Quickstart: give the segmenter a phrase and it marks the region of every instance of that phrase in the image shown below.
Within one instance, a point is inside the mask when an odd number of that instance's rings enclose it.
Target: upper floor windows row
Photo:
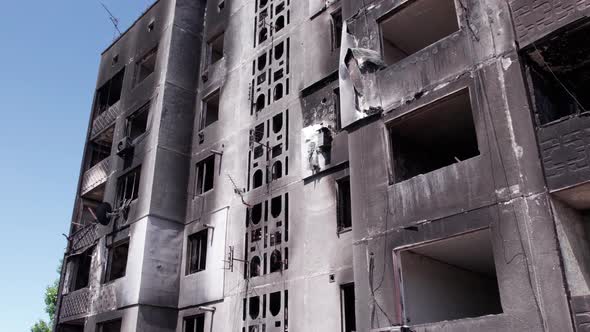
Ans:
[[[126,67],[124,67],[98,89],[96,93],[94,108],[94,116],[100,115],[118,102],[122,95],[126,73]],[[153,73],[155,70],[157,59],[158,45],[147,52],[143,54],[135,64],[132,85],[133,88],[138,85]],[[114,57],[118,59],[118,55]]]

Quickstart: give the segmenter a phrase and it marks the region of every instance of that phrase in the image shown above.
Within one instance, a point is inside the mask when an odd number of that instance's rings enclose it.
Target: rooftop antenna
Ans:
[[[122,33],[119,28],[119,22],[118,17],[117,19],[103,2],[99,1],[99,2],[101,5],[105,10],[108,13],[110,21],[112,22],[116,31],[121,35]]]

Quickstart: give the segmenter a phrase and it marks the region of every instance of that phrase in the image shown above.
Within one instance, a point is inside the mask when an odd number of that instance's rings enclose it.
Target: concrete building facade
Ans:
[[[59,291],[55,331],[175,331],[179,332],[372,331],[587,331],[590,327],[590,252],[588,223],[590,166],[588,143],[590,101],[582,89],[590,78],[588,47],[590,1],[474,0],[158,0],[102,54]]]

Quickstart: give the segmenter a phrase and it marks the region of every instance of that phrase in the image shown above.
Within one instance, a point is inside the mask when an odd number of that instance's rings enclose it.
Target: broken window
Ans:
[[[337,204],[338,231],[346,230],[352,227],[351,202],[350,179],[351,178],[347,177],[337,181],[337,193],[338,197]]]
[[[393,64],[412,54],[417,52],[460,29],[459,28],[454,0],[413,0],[401,5],[390,15],[380,22],[382,37],[382,50],[384,59],[387,64]]]
[[[543,125],[566,117],[585,112],[590,109],[590,97],[585,90],[590,82],[590,26],[590,20],[585,20],[574,23],[565,29],[551,35],[525,52],[524,56],[529,75],[529,81],[537,125]]]
[[[100,332],[120,332],[121,330],[122,321],[123,320],[120,319],[111,321],[107,322],[104,322],[97,324],[97,331]]]
[[[128,257],[129,245],[129,239],[121,242],[114,244],[108,247],[108,258],[106,274],[105,283],[125,276]]]
[[[93,250],[89,249],[79,255],[74,256],[72,260],[73,266],[73,272],[72,279],[70,285],[70,291],[73,291],[88,287],[92,257]]]
[[[148,103],[135,112],[127,118],[126,129],[126,135],[133,141],[144,133],[145,133],[147,128],[150,103]]]
[[[101,87],[97,91],[95,105],[95,116],[99,115],[105,111],[120,100],[123,84],[124,77],[124,73],[125,69],[123,68]]]
[[[135,75],[134,86],[135,86],[144,80],[153,73],[155,69],[158,49],[157,45],[156,47],[151,50],[140,59],[136,64],[135,71]]]
[[[205,328],[205,315],[203,314],[202,314],[190,317],[184,319],[184,327],[183,331],[186,332],[203,332],[205,331],[204,326]]]
[[[221,33],[208,41],[207,45],[208,57],[209,61],[208,64],[213,64],[222,59],[224,55],[224,33]]]
[[[212,155],[197,163],[196,170],[196,184],[195,195],[200,195],[213,189],[214,183],[214,175],[215,155]]]
[[[275,26],[275,32],[279,32],[281,30],[285,27],[285,18],[284,16],[280,16],[276,19]]]
[[[187,265],[186,274],[192,274],[201,271],[205,270],[206,266],[207,247],[208,235],[208,229],[203,230],[189,236],[187,246]]]
[[[117,184],[117,202],[116,206],[121,207],[138,198],[140,178],[141,166],[139,166],[128,172],[119,178]]]
[[[340,49],[342,33],[343,25],[342,12],[343,11],[339,10],[331,14],[332,36],[332,50]]]
[[[400,182],[421,174],[425,174],[441,168],[479,155],[478,145],[468,89],[467,88],[415,110],[395,121],[390,128],[390,135],[392,150],[395,182]]]
[[[203,100],[201,115],[200,126],[200,130],[204,130],[203,129],[217,121],[219,116],[219,102],[220,98],[219,89]]]
[[[341,285],[340,289],[341,291],[341,306],[342,328],[342,332],[352,332],[356,331],[355,303],[355,298],[354,283],[349,283],[351,284]]]
[[[398,259],[401,267],[401,281],[405,322],[413,325],[502,313],[492,245],[489,229],[485,229],[416,247],[400,251],[393,259]]]

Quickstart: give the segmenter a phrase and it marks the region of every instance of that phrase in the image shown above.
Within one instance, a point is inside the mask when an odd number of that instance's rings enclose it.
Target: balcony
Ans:
[[[59,322],[74,320],[80,318],[89,314],[90,302],[90,293],[89,288],[84,288],[67,294],[62,297],[62,301],[61,308],[59,314]]]
[[[70,252],[81,251],[85,249],[94,244],[97,234],[95,225],[90,225],[81,229],[73,233],[70,238],[71,240],[71,245]]]
[[[112,125],[121,112],[121,108],[119,107],[120,103],[117,102],[98,115],[93,121],[91,132],[91,137],[94,137],[103,131],[107,128]]]
[[[88,196],[89,198],[93,198],[99,201],[102,201],[102,197],[94,197],[97,196],[102,196],[96,192],[100,190],[100,186],[105,183],[109,176],[111,172],[112,167],[111,165],[112,161],[111,157],[107,157],[86,171],[83,176],[80,193],[81,196]]]

